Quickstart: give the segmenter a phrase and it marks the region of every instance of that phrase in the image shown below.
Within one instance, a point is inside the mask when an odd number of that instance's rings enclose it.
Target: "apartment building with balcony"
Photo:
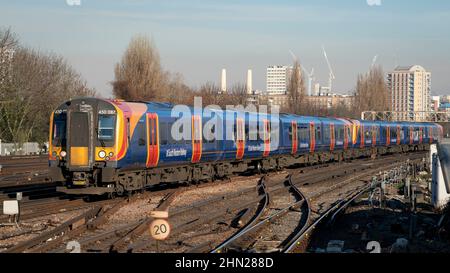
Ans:
[[[425,112],[430,111],[431,101],[430,95],[431,91],[431,73],[426,71],[422,66],[418,65],[406,67],[398,67],[392,72],[388,73],[387,78],[387,82],[390,92],[393,112],[400,112],[400,117],[405,120],[413,119],[414,117],[425,120],[427,114]]]

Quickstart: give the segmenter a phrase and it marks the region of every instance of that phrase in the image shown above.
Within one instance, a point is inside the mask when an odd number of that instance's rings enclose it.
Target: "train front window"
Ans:
[[[64,146],[66,145],[65,140],[66,142],[66,125],[67,115],[64,113],[60,114],[56,114],[54,115],[53,126],[53,131],[52,144],[55,146],[59,147]]]
[[[101,146],[109,147],[114,145],[115,129],[115,122],[116,118],[115,115],[99,115],[98,118],[98,142],[99,140]]]

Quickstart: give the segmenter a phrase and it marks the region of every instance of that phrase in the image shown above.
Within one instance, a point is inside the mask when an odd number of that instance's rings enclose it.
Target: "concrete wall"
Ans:
[[[441,123],[437,123],[440,124],[442,127],[443,125],[443,129],[444,137],[445,137],[449,138],[450,136],[450,123],[446,122],[445,123],[443,122]]]

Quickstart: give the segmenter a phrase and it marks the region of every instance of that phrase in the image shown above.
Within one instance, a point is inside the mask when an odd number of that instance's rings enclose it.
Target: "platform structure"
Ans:
[[[365,111],[361,113],[361,119],[364,120],[376,121],[376,120],[398,122],[402,121],[411,122],[425,122],[446,123],[450,123],[450,112],[440,111],[442,112],[436,111],[383,111]]]
[[[365,111],[361,113],[361,119],[369,121],[378,121],[401,122],[431,122],[439,124],[443,127],[443,133],[444,137],[450,138],[450,112],[440,112],[424,111],[408,112],[386,111]]]
[[[432,195],[432,202],[433,206],[437,209],[442,209],[450,200],[450,138],[444,138],[439,144],[431,145],[430,150],[430,154],[432,165],[432,183],[431,187]]]

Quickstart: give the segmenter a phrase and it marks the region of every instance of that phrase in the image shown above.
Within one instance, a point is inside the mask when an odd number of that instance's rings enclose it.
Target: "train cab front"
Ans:
[[[116,107],[108,101],[94,98],[81,98],[66,102],[53,112],[50,122],[49,157],[49,171],[52,181],[63,182],[63,186],[56,190],[70,194],[102,194],[114,192],[114,177],[117,164],[115,158],[116,152],[116,134],[117,112]]]

